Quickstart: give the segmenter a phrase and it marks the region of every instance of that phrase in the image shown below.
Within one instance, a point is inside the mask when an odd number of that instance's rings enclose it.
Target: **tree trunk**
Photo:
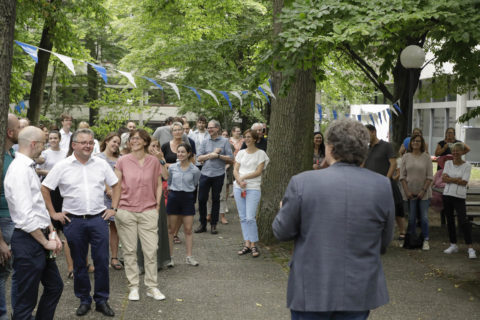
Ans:
[[[13,51],[14,29],[16,13],[16,1],[8,0],[0,0],[0,80],[0,136],[3,137],[0,141],[0,168],[3,168],[5,138],[6,136],[7,126],[8,122],[10,85]],[[0,186],[3,186],[3,174],[0,174]]]
[[[38,50],[38,62],[35,66],[30,93],[29,106],[27,116],[30,120],[32,124],[37,124],[39,120],[42,105],[45,86],[47,75],[50,56],[50,53],[42,50]],[[39,47],[51,51],[53,47],[53,36],[51,32],[51,26],[46,20],[45,22]]]
[[[271,225],[278,211],[280,202],[290,179],[294,175],[306,170],[311,169],[312,165],[315,94],[316,85],[312,70],[296,70],[295,79],[288,91],[287,95],[282,97],[278,94],[283,78],[282,72],[274,71],[272,76],[273,90],[277,99],[273,99],[271,107],[270,122],[270,129],[268,139],[268,154],[271,161],[262,180],[262,194],[258,218],[258,228],[261,241],[268,244],[274,241]],[[274,17],[283,9],[283,0],[274,0]],[[280,32],[281,27],[274,19],[274,37]]]
[[[409,78],[409,70],[404,68],[401,64],[399,58],[393,72],[394,84],[394,98],[400,100],[400,109],[403,111],[397,116],[393,115],[392,125],[393,131],[391,140],[394,146],[395,150],[398,150],[403,141],[412,132],[408,132],[408,117],[409,109],[413,107],[413,100],[411,106],[409,105],[410,93],[412,97],[418,86],[421,70],[421,69],[413,70],[413,79]],[[409,87],[412,88],[413,92],[409,92]],[[410,87],[409,86],[411,80],[413,80]]]
[[[97,73],[93,67],[88,64],[87,66],[88,98],[88,102],[90,102],[98,99],[98,78]],[[95,59],[97,59],[97,53],[95,41],[94,41],[89,37],[87,37],[86,42],[86,46],[90,51],[90,55]],[[89,108],[89,126],[93,126],[98,115],[98,108]]]

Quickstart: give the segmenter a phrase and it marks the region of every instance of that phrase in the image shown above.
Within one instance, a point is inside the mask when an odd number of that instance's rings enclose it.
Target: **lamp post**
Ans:
[[[409,77],[408,82],[408,112],[407,135],[411,134],[412,130],[413,114],[413,97],[417,87],[418,83],[415,83],[415,72],[418,72],[423,65],[425,61],[425,54],[424,50],[420,47],[416,45],[410,45],[403,49],[400,55],[400,61],[403,67],[407,69]]]

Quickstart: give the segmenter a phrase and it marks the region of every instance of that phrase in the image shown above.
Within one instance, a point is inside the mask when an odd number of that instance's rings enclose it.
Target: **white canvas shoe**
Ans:
[[[140,300],[138,288],[131,288],[129,293],[128,298],[131,301],[136,301]]]
[[[158,288],[148,288],[146,293],[148,297],[151,297],[156,300],[164,300],[166,298],[165,295],[162,294]]]
[[[429,241],[427,240],[425,240],[423,241],[422,250],[426,251],[430,250]]]
[[[187,256],[186,259],[186,264],[194,266],[198,266],[199,264],[195,259],[193,256]]]
[[[444,250],[444,253],[448,254],[457,253],[458,251],[458,247],[457,245],[452,243],[448,248]]]
[[[469,248],[468,251],[468,255],[469,259],[475,259],[477,258],[476,253],[476,252],[473,248]]]

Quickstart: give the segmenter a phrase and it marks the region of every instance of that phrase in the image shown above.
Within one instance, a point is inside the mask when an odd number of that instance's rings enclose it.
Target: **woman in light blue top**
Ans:
[[[195,189],[198,184],[201,174],[199,169],[192,163],[191,159],[193,155],[191,146],[182,142],[177,148],[177,162],[169,166],[168,170],[169,172],[168,183],[169,193],[167,205],[168,224],[169,236],[170,252],[173,253],[173,239],[175,231],[175,226],[179,225],[183,222],[187,255],[186,259],[186,263],[194,266],[198,266],[198,262],[192,257],[193,237],[192,231],[195,212],[195,200],[194,193]]]

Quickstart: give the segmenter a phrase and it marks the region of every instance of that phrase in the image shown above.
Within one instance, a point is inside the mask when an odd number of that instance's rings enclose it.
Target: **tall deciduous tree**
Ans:
[[[9,101],[10,84],[12,61],[14,32],[16,9],[16,1],[6,0],[1,0],[0,3],[0,81],[0,137],[5,137],[8,123]],[[1,138],[0,141],[0,168],[3,168],[5,138]],[[0,186],[3,186],[3,173],[0,177]]]
[[[272,100],[272,111],[270,117],[270,133],[268,137],[268,154],[271,161],[262,182],[262,194],[258,218],[258,227],[261,240],[266,243],[274,241],[271,225],[279,207],[279,203],[283,195],[291,176],[311,168],[311,161],[312,155],[315,95],[316,83],[313,76],[313,68],[303,68],[297,67],[293,75],[293,79],[285,90],[285,94],[280,94],[280,86],[285,80],[285,76],[280,70],[274,69],[272,78],[274,93],[278,99]],[[274,0],[274,32],[274,39],[278,40],[277,36],[282,30],[282,25],[277,19],[284,5],[284,0]]]

